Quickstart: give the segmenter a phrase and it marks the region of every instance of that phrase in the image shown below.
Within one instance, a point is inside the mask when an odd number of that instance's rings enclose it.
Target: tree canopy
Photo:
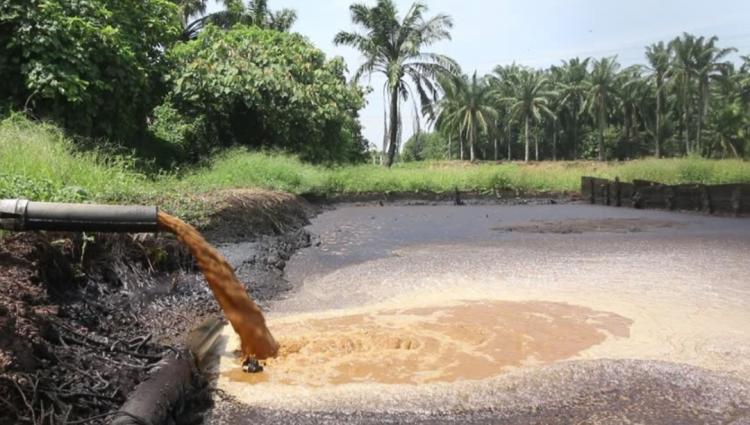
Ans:
[[[183,141],[188,152],[204,152],[216,147],[237,145],[282,148],[296,152],[306,159],[318,161],[353,160],[367,149],[360,134],[357,112],[363,105],[363,94],[359,88],[347,83],[344,76],[344,62],[340,59],[326,60],[325,55],[300,35],[253,27],[237,26],[227,32],[210,25],[194,41],[176,46],[168,55],[173,67],[167,78],[171,86],[166,102],[157,111],[154,127],[157,132],[168,133],[172,127],[184,129]]]
[[[386,165],[390,166],[393,162],[397,151],[400,131],[400,102],[416,95],[424,107],[435,100],[437,95],[436,80],[441,75],[455,74],[459,68],[453,60],[443,55],[425,52],[424,48],[442,40],[450,39],[450,33],[453,23],[449,16],[442,14],[427,18],[428,7],[423,3],[418,1],[413,4],[401,20],[398,16],[398,10],[392,0],[379,0],[373,8],[361,3],[354,3],[350,8],[352,21],[362,28],[362,32],[339,32],[335,37],[334,42],[339,45],[349,45],[360,51],[364,57],[364,62],[355,73],[355,82],[365,75],[376,73],[382,74],[386,80],[384,88],[389,106],[389,122],[387,130]]]
[[[616,58],[571,58],[544,70],[515,65],[498,66],[491,74],[466,76],[453,59],[428,50],[438,42],[450,40],[454,21],[444,13],[433,13],[419,0],[400,13],[393,0],[351,4],[350,11],[355,30],[338,32],[333,42],[358,49],[364,57],[347,82],[345,65],[341,59],[329,59],[302,36],[290,32],[298,15],[291,9],[273,9],[268,0],[222,0],[223,10],[207,14],[207,0],[8,0],[0,2],[0,113],[19,110],[40,119],[53,121],[87,145],[133,149],[140,155],[152,154],[167,166],[177,160],[201,160],[214,151],[235,145],[288,150],[314,162],[362,160],[369,145],[362,136],[358,113],[364,106],[365,76],[378,75],[384,77],[384,161],[390,167],[401,146],[403,112],[413,110],[417,133],[412,145],[431,146],[430,153],[411,156],[429,158],[439,151],[448,159],[467,157],[473,160],[500,159],[500,149],[507,149],[507,160],[524,160],[537,159],[620,159],[690,155],[719,158],[750,156],[750,57],[735,55],[736,49],[722,45],[717,37],[686,34],[645,47],[643,64],[623,67]],[[438,138],[421,135],[424,117]]]
[[[170,0],[122,0],[115,2],[103,0],[82,0],[78,1],[38,0],[31,7],[28,0],[7,0],[0,3],[0,81],[0,101],[8,107],[32,110],[36,116],[55,120],[78,133],[90,137],[103,137],[118,141],[126,141],[142,136],[147,116],[163,94],[162,76],[167,66],[162,53],[178,39],[180,27],[178,9]]]

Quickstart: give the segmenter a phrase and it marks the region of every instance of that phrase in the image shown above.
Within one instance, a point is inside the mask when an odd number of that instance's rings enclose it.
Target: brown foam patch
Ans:
[[[265,371],[258,374],[247,374],[241,371],[239,356],[234,367],[222,374],[231,381],[312,386],[366,382],[390,384],[412,384],[486,379],[518,366],[549,363],[573,357],[584,350],[605,341],[608,336],[628,337],[632,321],[616,314],[596,311],[584,307],[559,303],[537,302],[477,301],[446,306],[383,310],[345,316],[285,322],[274,325],[274,334],[281,336],[279,357],[265,361]]]

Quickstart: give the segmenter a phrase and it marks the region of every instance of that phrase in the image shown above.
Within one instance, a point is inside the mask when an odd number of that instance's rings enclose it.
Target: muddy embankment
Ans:
[[[109,423],[119,416],[128,415],[119,411],[129,394],[155,370],[163,359],[184,356],[188,332],[208,318],[222,316],[219,308],[188,252],[170,235],[125,235],[46,233],[19,233],[0,238],[0,424],[48,424]],[[290,288],[283,278],[285,263],[296,250],[310,244],[310,236],[302,229],[316,210],[302,199],[291,195],[260,191],[234,191],[214,195],[217,211],[203,230],[208,240],[218,245],[260,306]],[[184,424],[202,423],[201,413],[210,403],[199,375],[193,370],[194,376],[182,404],[188,407],[170,413],[172,423]],[[232,249],[222,249],[229,242]]]

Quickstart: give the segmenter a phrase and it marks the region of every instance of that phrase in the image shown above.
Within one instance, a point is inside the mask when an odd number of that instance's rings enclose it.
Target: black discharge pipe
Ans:
[[[0,200],[0,229],[15,231],[32,231],[36,230],[59,231],[74,231],[128,233],[146,233],[157,232],[158,228],[157,216],[158,208],[154,206],[128,206],[75,204],[36,202],[20,199]]]

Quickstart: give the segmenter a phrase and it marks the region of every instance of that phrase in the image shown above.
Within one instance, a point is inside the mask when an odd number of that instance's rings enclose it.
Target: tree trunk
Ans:
[[[632,129],[631,133],[633,141],[633,145],[636,149],[635,154],[636,156],[640,154],[641,138],[640,131],[641,123],[639,119],[638,113],[635,108],[632,112],[632,116],[631,121],[632,125]]]
[[[387,150],[387,157],[385,166],[390,168],[394,163],[397,146],[397,140],[399,128],[398,109],[398,87],[394,87],[391,91],[390,117],[389,142]]]
[[[529,160],[530,153],[529,134],[529,119],[527,116],[525,119],[525,157],[524,162],[528,162]]]
[[[510,126],[510,122],[506,123],[507,132],[506,132],[508,148],[508,161],[512,161],[512,131]]]
[[[463,133],[462,135],[460,131],[459,133],[460,153],[460,160],[463,161],[465,156],[464,153],[464,142]]]
[[[494,138],[494,160],[498,162],[498,146],[499,132],[497,128],[497,121],[495,121],[495,126],[494,133],[495,131]]]
[[[599,119],[596,121],[599,121],[599,161],[604,162],[604,106],[601,102],[599,105]]]
[[[662,83],[660,79],[657,82],[656,109],[655,149],[655,157],[658,159],[661,155],[661,120],[662,98]]]
[[[452,135],[449,134],[448,137],[448,159],[449,161],[452,160]]]
[[[534,137],[535,157],[535,161],[539,162],[539,133],[538,131],[534,133],[533,139]]]
[[[625,147],[624,152],[625,150],[626,160],[629,155],[631,142],[631,128],[632,130],[631,115],[629,109],[630,108],[626,108],[624,112],[625,139]]]
[[[573,120],[573,160],[577,160],[578,158],[578,153],[577,149],[578,145],[578,113],[576,110],[576,115]]]
[[[557,139],[558,135],[557,126],[557,120],[553,121],[553,138],[552,155],[553,161],[557,161]]]
[[[707,83],[701,82],[699,89],[699,107],[697,124],[696,143],[696,150],[700,155],[702,152],[702,132],[703,124],[705,117],[707,106],[708,88]]]
[[[470,135],[469,148],[470,146],[470,161],[473,162],[475,161],[475,148],[476,132],[476,128],[477,127],[473,126]]]
[[[690,148],[689,133],[688,121],[689,109],[689,105],[688,92],[689,80],[683,89],[683,113],[682,122],[684,133],[684,141],[685,145],[686,155],[689,155],[691,150]]]

